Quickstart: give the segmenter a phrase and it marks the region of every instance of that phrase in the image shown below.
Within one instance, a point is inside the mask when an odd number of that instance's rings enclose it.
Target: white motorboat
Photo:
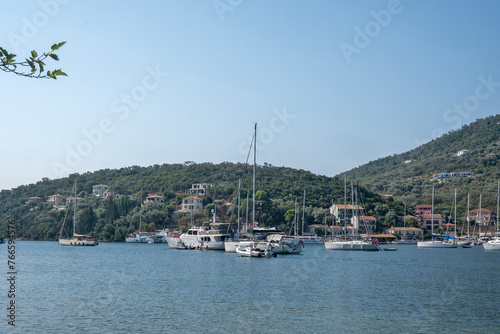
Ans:
[[[323,244],[324,241],[322,237],[319,237],[316,235],[312,236],[303,236],[297,237],[297,240],[299,240],[303,242],[305,244]]]
[[[497,237],[493,239],[486,242],[482,244],[485,250],[488,251],[500,251],[500,238]]]
[[[278,254],[300,254],[303,248],[303,242],[294,238],[294,237],[281,234],[272,234],[267,236],[267,240],[271,248],[273,253]]]
[[[417,243],[417,247],[422,248],[456,248],[458,247],[457,243],[453,243],[440,240],[431,240],[427,241],[418,241]]]
[[[171,243],[175,244],[175,248],[195,249],[210,250],[225,250],[225,242],[231,236],[224,227],[227,223],[205,223],[199,227],[193,227],[179,237],[179,241],[175,241],[170,237],[167,238],[167,242],[169,243],[169,247],[172,248]]]
[[[399,245],[415,245],[417,244],[417,240],[411,239],[400,239],[402,240],[398,240],[397,243]]]
[[[267,243],[260,242],[260,243],[253,242],[251,244],[238,247],[236,250],[237,255],[243,257],[251,257],[264,258],[268,258],[272,256],[276,256],[272,251],[272,247]]]

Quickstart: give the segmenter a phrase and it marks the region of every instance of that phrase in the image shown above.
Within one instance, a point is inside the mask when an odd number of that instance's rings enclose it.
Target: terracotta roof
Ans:
[[[349,204],[346,205],[342,204],[334,204],[334,206],[335,206],[339,209],[343,209],[347,208],[348,210],[352,210],[353,208],[353,206]],[[364,209],[362,207],[358,205],[354,205],[354,209],[360,210]]]
[[[376,235],[370,235],[366,237],[368,238],[397,238],[394,235],[390,234],[374,234]]]
[[[101,186],[108,187],[110,186],[106,185],[100,184],[98,185],[94,185],[93,187]]]
[[[26,198],[29,199],[43,199],[40,197],[35,197],[37,196],[33,197]]]
[[[420,231],[421,229],[413,227],[393,227],[388,230],[401,231]]]
[[[63,197],[63,195],[57,194],[55,195],[48,196],[51,197]]]
[[[358,219],[361,220],[376,220],[376,218],[372,216],[359,216]]]
[[[146,198],[146,199],[151,198],[165,198],[163,196],[159,195],[148,195]]]
[[[469,213],[480,213],[478,212],[481,210],[481,213],[492,213],[492,211],[488,209],[483,209],[485,208],[481,209],[479,210],[479,209],[470,210]]]
[[[430,215],[424,215],[423,218],[426,219],[432,219],[432,215],[433,217],[435,220],[439,219],[443,219],[443,217],[439,214],[435,214],[433,215],[428,214]]]
[[[432,205],[418,205],[417,204],[416,209],[431,208],[432,208]]]

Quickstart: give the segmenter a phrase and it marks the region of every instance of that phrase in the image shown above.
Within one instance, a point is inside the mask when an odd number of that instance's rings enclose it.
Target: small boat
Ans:
[[[126,243],[149,243],[148,238],[148,236],[141,233],[142,217],[142,192],[143,190],[141,188],[140,212],[139,231],[138,233],[129,235],[125,240]]]
[[[251,244],[238,247],[236,250],[237,255],[241,257],[251,257],[264,258],[268,258],[272,256],[277,257],[275,256],[277,255],[272,252],[272,247],[268,244],[270,243],[255,243],[255,242]]]
[[[381,250],[386,251],[397,251],[397,248],[386,247],[386,248],[381,247]]]

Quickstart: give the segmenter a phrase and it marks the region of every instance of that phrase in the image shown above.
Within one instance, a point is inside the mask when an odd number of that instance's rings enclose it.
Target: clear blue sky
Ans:
[[[304,1],[289,0],[151,1],[107,1],[42,0],[4,2],[0,16],[0,45],[22,58],[34,49],[41,52],[57,42],[68,41],[59,52],[60,63],[46,61],[49,69],[62,67],[69,77],[56,80],[36,80],[0,73],[2,121],[0,127],[1,162],[0,190],[39,181],[43,177],[54,178],[106,168],[185,162],[245,162],[254,121],[260,129],[258,162],[307,170],[324,175],[332,176],[375,159],[409,150],[435,137],[473,121],[500,112],[500,3],[496,1]],[[466,105],[466,109],[453,109],[453,105]]]

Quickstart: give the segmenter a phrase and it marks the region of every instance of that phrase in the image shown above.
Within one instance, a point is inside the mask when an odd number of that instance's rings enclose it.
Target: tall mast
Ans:
[[[482,219],[481,210],[481,205],[482,207],[481,201],[482,197],[481,199],[482,194],[480,194],[479,209],[478,216],[479,214],[478,218],[479,222],[479,237],[481,233],[481,217]]]
[[[457,193],[457,189],[455,187],[454,202],[454,220],[455,234],[454,239],[456,239],[457,235],[457,228],[456,221],[457,201],[456,197]]]
[[[75,187],[74,204],[74,211],[73,228],[73,237],[75,233],[76,217],[76,209],[77,193],[77,181],[75,178]]]
[[[406,204],[404,204],[404,215],[403,219],[404,227],[403,233],[405,241],[406,239],[406,226],[405,222],[406,216]]]
[[[237,229],[238,237],[239,239],[240,227],[240,197],[241,179],[239,179],[238,192],[238,205],[237,216],[238,222]]]
[[[432,192],[432,199],[431,216],[431,239],[434,240],[433,232],[434,226],[434,187],[433,185]]]
[[[255,123],[254,128],[254,155],[253,174],[253,202],[252,209],[253,229],[255,229],[255,194],[256,174],[256,143],[257,127],[257,123]]]
[[[467,199],[467,235],[469,239],[470,237],[470,223],[469,210],[470,196],[468,192]]]
[[[190,193],[191,197],[190,195],[191,199],[190,197],[191,203],[191,218],[190,216],[191,224],[191,229],[193,226],[193,215],[194,201],[193,197],[192,190],[190,190]],[[142,196],[142,188],[141,190],[141,198]],[[142,200],[141,201],[142,203]]]
[[[351,196],[352,214],[352,223],[353,227],[351,231],[351,234],[354,235],[354,219],[355,215],[354,202],[354,196],[353,183],[351,180]],[[359,226],[359,221],[358,223],[358,228]]]
[[[346,237],[347,235],[347,204],[346,183],[346,174],[344,174],[344,233]]]
[[[245,233],[248,234],[248,230],[249,216],[249,192],[247,189],[246,206],[246,229]]]
[[[140,219],[139,230],[139,234],[141,233],[142,217],[142,204],[143,200],[142,199],[142,194],[143,190],[141,187],[141,193],[140,208]]]
[[[304,229],[305,213],[305,200],[306,190],[304,189],[303,206],[302,224],[302,229],[301,234],[303,237],[304,233]]]
[[[497,231],[499,231],[500,229],[499,225],[499,221],[500,209],[499,211],[500,203],[500,181],[498,181],[497,198]]]

